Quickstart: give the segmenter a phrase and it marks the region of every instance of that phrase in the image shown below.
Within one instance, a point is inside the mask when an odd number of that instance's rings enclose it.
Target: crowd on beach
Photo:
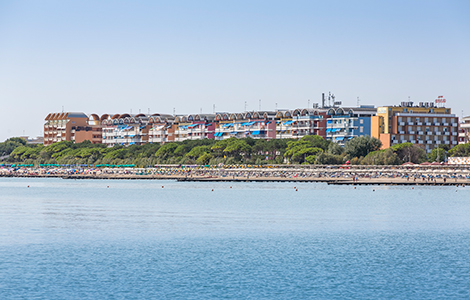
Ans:
[[[46,177],[60,177],[78,175],[91,178],[104,178],[129,177],[138,178],[143,176],[156,178],[220,178],[237,180],[238,179],[286,179],[299,180],[312,178],[338,180],[348,180],[357,181],[371,179],[387,179],[391,180],[398,179],[409,181],[431,181],[439,179],[444,181],[453,179],[470,180],[470,168],[402,168],[378,166],[365,168],[358,168],[351,166],[346,168],[340,167],[331,167],[320,166],[316,168],[297,168],[269,167],[249,168],[245,167],[227,168],[222,166],[216,167],[194,167],[167,166],[163,167],[141,168],[111,168],[81,167],[72,168],[62,167],[0,167],[0,176],[16,176],[31,177],[35,176]]]

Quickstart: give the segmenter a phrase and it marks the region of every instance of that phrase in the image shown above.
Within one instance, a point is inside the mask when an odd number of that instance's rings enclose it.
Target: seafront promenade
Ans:
[[[172,166],[148,168],[124,168],[120,169],[112,168],[1,168],[0,177],[57,177],[65,179],[110,179],[133,180],[169,180],[201,182],[232,182],[321,182],[342,185],[348,184],[359,185],[461,185],[470,184],[470,166],[417,166],[413,167],[407,166],[314,166],[304,166],[230,167],[186,167]]]

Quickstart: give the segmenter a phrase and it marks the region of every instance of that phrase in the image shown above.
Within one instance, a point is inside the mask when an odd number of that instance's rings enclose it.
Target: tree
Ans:
[[[349,158],[360,157],[365,157],[369,153],[373,151],[379,150],[382,145],[381,141],[373,137],[367,136],[362,136],[360,137],[356,137],[351,140],[345,144],[345,149],[344,147],[345,152]]]
[[[392,149],[393,148],[389,148],[385,150],[381,150],[370,152],[360,163],[364,165],[398,165],[402,163],[402,161],[398,156]]]
[[[431,150],[431,151],[428,155],[428,161],[431,162],[443,162],[445,159],[445,150],[442,148],[435,148]]]
[[[158,149],[155,154],[156,157],[161,159],[165,159],[172,155],[178,146],[176,143],[169,143],[165,144]]]
[[[230,140],[227,146],[223,151],[224,154],[227,154],[232,156],[236,159],[240,159],[242,155],[246,156],[246,157],[250,155],[251,148],[244,140],[232,139],[234,140]]]
[[[331,142],[327,140],[326,141],[323,137],[316,135],[308,135],[301,138],[301,141],[305,141],[309,142],[310,146],[313,147],[320,148],[326,151],[328,148]]]
[[[391,148],[397,155],[400,159],[401,161],[405,162],[420,163],[426,161],[426,154],[425,150],[414,144],[408,142],[392,146]]]
[[[313,147],[312,142],[308,140],[301,140],[296,141],[290,141],[287,143],[287,147],[286,151],[284,155],[286,157],[293,162],[298,163],[302,163],[306,161],[306,157],[312,155],[316,155],[323,152],[323,148]]]
[[[197,146],[193,148],[184,156],[194,159],[196,159],[205,154],[211,153],[210,152],[210,146]]]
[[[328,147],[328,153],[334,155],[340,155],[344,153],[344,148],[338,144],[336,143],[330,143]]]
[[[448,151],[448,154],[453,157],[469,157],[470,155],[470,143],[465,143],[467,144],[461,144],[457,145]]]
[[[343,162],[343,157],[344,156],[331,154],[324,152],[317,156],[317,158],[316,162],[319,164],[331,165],[335,165],[342,164]]]

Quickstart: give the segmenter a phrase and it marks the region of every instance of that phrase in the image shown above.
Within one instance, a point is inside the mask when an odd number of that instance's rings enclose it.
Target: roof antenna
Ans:
[[[202,106],[200,109],[200,114],[202,114]]]
[[[310,99],[308,99],[308,104],[307,108],[310,108]]]
[[[173,116],[175,116],[175,108],[173,108]]]
[[[217,105],[213,104],[213,114],[215,114],[216,106]]]
[[[150,115],[150,108],[148,108],[148,115]]]
[[[246,113],[247,109],[247,101],[245,101],[245,108],[244,110]]]
[[[357,97],[357,107],[361,106],[360,105],[360,99],[361,98]]]
[[[278,103],[276,101],[275,105],[275,109],[277,112],[278,107]]]
[[[259,99],[259,111],[261,111],[261,99]]]
[[[64,106],[62,106],[62,114],[64,111]]]

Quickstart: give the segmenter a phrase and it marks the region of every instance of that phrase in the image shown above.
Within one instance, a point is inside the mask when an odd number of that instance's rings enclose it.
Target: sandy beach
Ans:
[[[470,184],[470,168],[465,166],[438,166],[428,167],[390,166],[344,166],[266,167],[249,168],[239,167],[212,167],[208,168],[194,167],[182,167],[173,166],[169,167],[139,168],[10,168],[0,168],[0,177],[57,177],[65,179],[111,179],[134,180],[167,180],[190,181],[223,181],[264,182],[268,181],[289,182],[324,182],[330,184],[379,185],[461,185]]]

